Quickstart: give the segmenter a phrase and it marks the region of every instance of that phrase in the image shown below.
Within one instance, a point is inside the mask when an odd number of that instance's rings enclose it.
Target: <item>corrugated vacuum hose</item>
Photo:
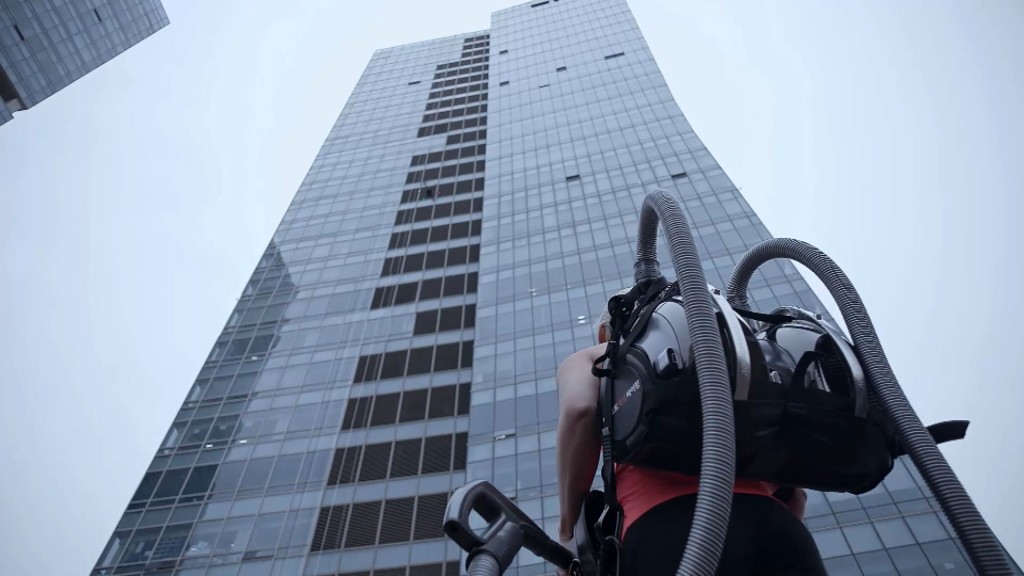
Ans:
[[[735,308],[748,309],[747,288],[753,273],[763,264],[770,260],[782,258],[793,260],[807,267],[825,284],[838,306],[852,338],[857,356],[867,376],[870,398],[873,404],[881,408],[894,425],[902,444],[940,504],[962,542],[975,569],[983,576],[1014,574],[995,536],[985,521],[902,391],[888,362],[864,305],[852,284],[841,269],[825,254],[808,243],[788,238],[776,238],[761,242],[746,253],[734,269],[727,288],[728,301]],[[715,422],[716,427],[726,425]]]

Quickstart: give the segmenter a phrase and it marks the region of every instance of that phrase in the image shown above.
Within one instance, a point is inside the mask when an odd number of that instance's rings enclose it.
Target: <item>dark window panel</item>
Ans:
[[[448,494],[435,494],[434,495],[418,496],[417,501],[416,518],[414,532],[414,540],[423,540],[443,537],[442,525],[444,513],[447,504]]]
[[[456,176],[456,165],[450,165],[442,167],[440,175],[441,178],[446,178]]]
[[[443,218],[448,217],[452,215],[452,203],[447,203],[445,204],[439,204],[434,207],[434,218]]]
[[[429,241],[430,243],[442,241],[449,239],[449,230],[450,228],[448,224],[441,224],[443,225],[436,226],[429,229]]]
[[[371,398],[367,397],[350,399],[348,403],[342,425],[342,429],[346,430],[365,427],[368,421],[369,410],[371,402]]]
[[[424,447],[421,474],[430,474],[434,473],[447,472],[451,470],[452,443],[453,436],[448,435],[440,436],[429,437],[424,440]]]
[[[374,444],[368,445],[364,447],[358,480],[361,482],[381,480],[387,478],[388,466],[391,456],[391,449],[392,445],[389,441],[388,443]]]
[[[453,307],[445,308],[440,310],[440,318],[436,329],[438,332],[454,330],[458,330],[462,328],[462,319],[463,307]]]
[[[380,517],[381,501],[353,504],[345,540],[345,548],[375,545]]]
[[[471,389],[469,383],[457,384],[457,393],[456,414],[461,415],[465,415],[469,413],[471,394],[470,396]]]
[[[419,466],[421,455],[422,439],[413,439],[395,442],[390,477],[395,478],[414,476],[419,474]]]
[[[355,474],[358,464],[361,447],[340,448],[335,451],[328,477],[328,485],[348,484],[355,481]]]
[[[437,331],[437,324],[438,310],[431,310],[417,313],[414,325],[413,334],[416,335],[432,333]]]
[[[456,276],[451,276],[444,279],[444,285],[443,296],[448,296],[464,294],[466,289],[466,275],[454,275]]]
[[[438,186],[438,190],[437,194],[439,198],[440,197],[450,196],[454,194],[455,188],[456,183],[448,182],[449,183],[444,183]]]
[[[376,397],[370,422],[370,426],[374,426],[394,424],[397,418],[399,399],[398,395],[394,394],[385,394]],[[403,355],[407,354],[407,351],[402,351]]]
[[[410,375],[427,373],[431,371],[433,352],[433,347],[415,348],[410,350],[407,374]]]
[[[409,242],[412,245],[417,245],[421,244],[426,243],[430,232],[431,228],[419,228],[411,231]]]
[[[452,470],[465,470],[467,461],[467,454],[468,434],[464,432],[460,432],[455,435],[454,445]]]
[[[446,250],[436,250],[427,253],[426,264],[427,269],[436,269],[445,266],[445,260]]]
[[[342,536],[348,516],[348,505],[321,508],[317,521],[311,548],[311,552],[340,549],[342,545]]]
[[[451,386],[433,388],[431,391],[427,417],[431,419],[449,417],[453,416],[456,411],[456,403],[457,391],[455,387]]]
[[[467,247],[456,247],[448,249],[447,253],[447,265],[449,266],[465,264],[468,260],[468,251]]]
[[[446,370],[451,370],[459,368],[459,343],[453,343],[436,346],[435,352],[434,371],[438,372]]]
[[[463,327],[468,328],[475,327],[475,304],[469,304],[464,308],[464,312]]]
[[[480,247],[477,243],[469,246],[469,261],[474,263],[479,261],[479,253]]]
[[[432,279],[423,280],[420,292],[420,300],[426,300],[439,298],[442,293],[442,283],[447,284],[449,279],[443,278],[432,278]]]
[[[378,377],[382,356],[381,354],[371,354],[367,356],[366,380],[376,380]]]
[[[394,304],[397,305],[415,301],[417,293],[417,282],[412,282],[410,283],[405,283],[397,286],[394,298]]]
[[[181,495],[200,494],[204,494],[208,492],[217,470],[217,465],[207,465],[194,467]]]
[[[428,389],[421,389],[407,391],[402,394],[401,403],[401,407],[399,415],[399,422],[419,421],[425,418],[426,412]]]
[[[458,222],[451,225],[450,233],[449,235],[451,239],[455,239],[464,238],[469,236],[470,228],[470,222]]]
[[[184,484],[189,472],[188,467],[166,471],[163,476],[153,495],[153,499],[175,497],[179,494]]]
[[[144,476],[131,500],[132,501],[141,501],[148,500],[159,482],[162,472],[156,471],[158,472],[149,472]]]
[[[410,354],[406,351],[387,352],[384,356],[381,367],[381,379],[394,378],[398,378],[406,374],[406,357]],[[377,409],[375,406],[374,411],[374,419],[377,419]]]
[[[424,253],[413,253],[405,256],[402,268],[402,273],[414,272],[423,270],[424,258]]]
[[[478,277],[478,272],[473,272],[468,274],[466,278],[466,282],[465,293],[470,293],[468,294],[476,293],[477,289]]]
[[[461,360],[460,368],[471,368],[473,365],[473,342],[471,341],[461,343]]]
[[[413,222],[420,222],[428,220],[435,217],[435,207],[431,206],[426,206],[415,209],[415,217],[413,218]]]
[[[382,523],[379,541],[380,544],[406,542],[410,540],[415,498],[410,497],[389,500],[385,501],[383,508],[383,516],[386,520]],[[375,570],[375,576],[380,576],[382,570]]]

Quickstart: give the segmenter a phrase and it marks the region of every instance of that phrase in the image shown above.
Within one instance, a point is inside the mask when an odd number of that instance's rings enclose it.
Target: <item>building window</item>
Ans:
[[[568,69],[564,66],[556,68],[556,72],[563,72],[567,70]]]
[[[615,58],[620,57],[624,55],[624,52],[619,52],[614,54],[608,55],[604,57],[606,60]]]
[[[310,550],[314,552],[370,546],[378,544],[434,539],[443,537],[442,522],[449,494],[436,494],[420,495],[413,498],[402,498],[342,505],[321,508]],[[409,518],[408,522],[392,522],[390,512],[401,518]],[[382,513],[390,515],[384,524],[391,524],[387,529],[382,527]],[[374,574],[384,576],[386,571],[378,570]],[[403,524],[407,529],[397,528],[396,524]],[[414,501],[410,512],[410,500]],[[399,540],[404,534],[406,539]],[[451,574],[458,574],[457,570]]]

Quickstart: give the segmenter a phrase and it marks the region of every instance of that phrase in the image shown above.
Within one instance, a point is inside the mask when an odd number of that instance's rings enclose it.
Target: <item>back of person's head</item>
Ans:
[[[598,343],[602,344],[607,342],[610,336],[610,314],[606,305],[603,310],[601,315],[595,327],[596,335]],[[613,296],[617,296],[627,294],[633,287],[627,287],[615,293]]]

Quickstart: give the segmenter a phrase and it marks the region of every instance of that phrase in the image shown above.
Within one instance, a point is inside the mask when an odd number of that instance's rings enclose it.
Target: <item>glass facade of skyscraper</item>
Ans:
[[[91,0],[87,2],[72,0],[0,0],[0,125],[11,119],[14,112],[32,107],[167,25],[169,21],[159,0]]]
[[[572,351],[595,343],[594,325],[610,294],[632,283],[633,248],[640,204],[646,191],[662,186],[679,198],[696,236],[708,281],[723,287],[739,254],[769,235],[676,106],[624,0],[551,0],[519,5],[493,14],[491,29],[376,51],[303,182],[92,574],[135,574],[159,570],[186,576],[344,575],[349,576],[451,576],[460,572],[461,551],[441,535],[441,516],[450,492],[470,479],[488,479],[554,535],[558,510],[554,458],[557,405],[554,376],[557,364]],[[865,496],[811,494],[806,517],[831,574],[972,574],[935,502],[914,470],[901,462],[884,484]],[[763,311],[783,303],[823,309],[794,266],[775,261],[763,267],[751,283],[752,302]],[[552,572],[550,567],[524,552],[507,573],[528,576]]]

